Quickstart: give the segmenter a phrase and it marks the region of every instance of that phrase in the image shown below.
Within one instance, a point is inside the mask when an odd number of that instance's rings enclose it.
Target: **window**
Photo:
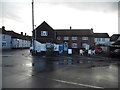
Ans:
[[[88,40],[88,37],[82,37],[82,40]]]
[[[66,36],[65,35],[64,40],[69,40],[69,38],[70,37]]]
[[[6,47],[6,42],[2,42],[2,47]]]
[[[86,51],[87,50],[89,49],[89,45],[87,43],[83,43],[82,45],[83,49],[84,47]]]
[[[105,38],[102,38],[102,41],[105,42]]]
[[[101,39],[99,38],[97,38],[97,41],[101,41]]]
[[[41,36],[48,36],[48,32],[46,31],[41,31]]]
[[[77,37],[72,37],[72,40],[77,40]]]
[[[59,36],[58,35],[57,40],[61,40],[61,37]]]
[[[2,40],[5,40],[5,35],[2,35]]]
[[[72,48],[77,48],[77,43],[72,43]]]

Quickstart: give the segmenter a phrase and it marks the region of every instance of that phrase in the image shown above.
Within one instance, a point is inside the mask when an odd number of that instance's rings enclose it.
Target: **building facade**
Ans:
[[[94,35],[94,41],[95,45],[99,45],[108,46],[110,45],[110,38],[108,34],[109,33],[94,33],[93,37]]]
[[[12,40],[10,35],[8,34],[7,33],[4,29],[3,31],[1,27],[0,30],[0,49],[11,49],[11,40]]]
[[[15,31],[6,31],[4,25],[1,29],[0,27],[0,49],[4,49],[2,50],[7,49],[17,48],[15,49],[20,48],[30,48],[31,42],[31,37],[30,36],[26,36],[26,33],[24,36],[23,33],[19,34],[14,32]]]
[[[59,44],[63,43],[64,45],[65,50],[66,52],[68,48],[73,50],[75,53],[75,51],[78,52],[80,48],[87,50],[91,47],[93,46],[94,39],[93,36],[93,30],[91,29],[72,29],[70,26],[70,29],[57,29],[55,30],[56,36],[56,43]]]
[[[107,45],[109,42],[109,35],[106,33],[94,33],[92,28],[90,29],[72,29],[71,27],[68,29],[54,29],[44,21],[44,22],[37,27],[33,32],[33,37],[35,38],[33,38],[35,42],[33,43],[33,47],[37,47],[41,50],[36,49],[36,50],[41,51],[42,49],[41,45],[42,47],[42,45],[46,46],[44,48],[48,46],[52,45],[55,47],[57,47],[56,51],[63,52],[67,52],[69,48],[70,49],[74,50],[72,51],[76,53],[76,52],[79,53],[79,51],[81,48],[85,50],[87,50],[91,48],[95,45],[99,44],[103,44]],[[39,45],[36,45],[36,43],[38,43],[39,41]],[[56,46],[54,46],[55,44]],[[59,50],[58,48],[59,46]]]

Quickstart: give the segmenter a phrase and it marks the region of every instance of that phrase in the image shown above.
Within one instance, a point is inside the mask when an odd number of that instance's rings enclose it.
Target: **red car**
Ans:
[[[102,53],[103,52],[101,47],[100,46],[96,46],[95,48],[95,52],[98,53]]]

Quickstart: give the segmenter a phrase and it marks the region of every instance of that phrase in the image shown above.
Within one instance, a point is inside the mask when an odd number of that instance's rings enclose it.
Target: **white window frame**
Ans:
[[[77,40],[77,36],[73,36],[72,39],[73,40]]]
[[[66,36],[65,35],[64,40],[69,40],[69,38],[70,37]]]
[[[88,40],[88,37],[82,37],[82,40]]]
[[[72,43],[72,48],[77,48],[77,46],[78,48],[77,43]]]
[[[48,31],[41,31],[41,36],[48,36]]]
[[[61,37],[59,36],[57,36],[57,40],[61,40]]]
[[[101,41],[101,38],[97,38],[97,40],[96,38],[97,42]]]
[[[102,38],[102,42],[105,42],[107,40],[104,38]]]
[[[7,42],[5,41],[2,42],[2,47],[6,47],[7,46]],[[6,45],[3,45],[4,44]]]

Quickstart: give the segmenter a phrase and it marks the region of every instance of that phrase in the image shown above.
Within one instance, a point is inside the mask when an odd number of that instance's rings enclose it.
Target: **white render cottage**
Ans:
[[[4,26],[1,28],[0,29],[1,33],[0,31],[0,49],[4,49],[2,50],[7,49],[12,49],[25,48],[30,48],[31,42],[31,37],[30,36],[26,36],[26,32],[24,36],[22,31],[21,34],[16,33],[13,31],[6,31]]]

